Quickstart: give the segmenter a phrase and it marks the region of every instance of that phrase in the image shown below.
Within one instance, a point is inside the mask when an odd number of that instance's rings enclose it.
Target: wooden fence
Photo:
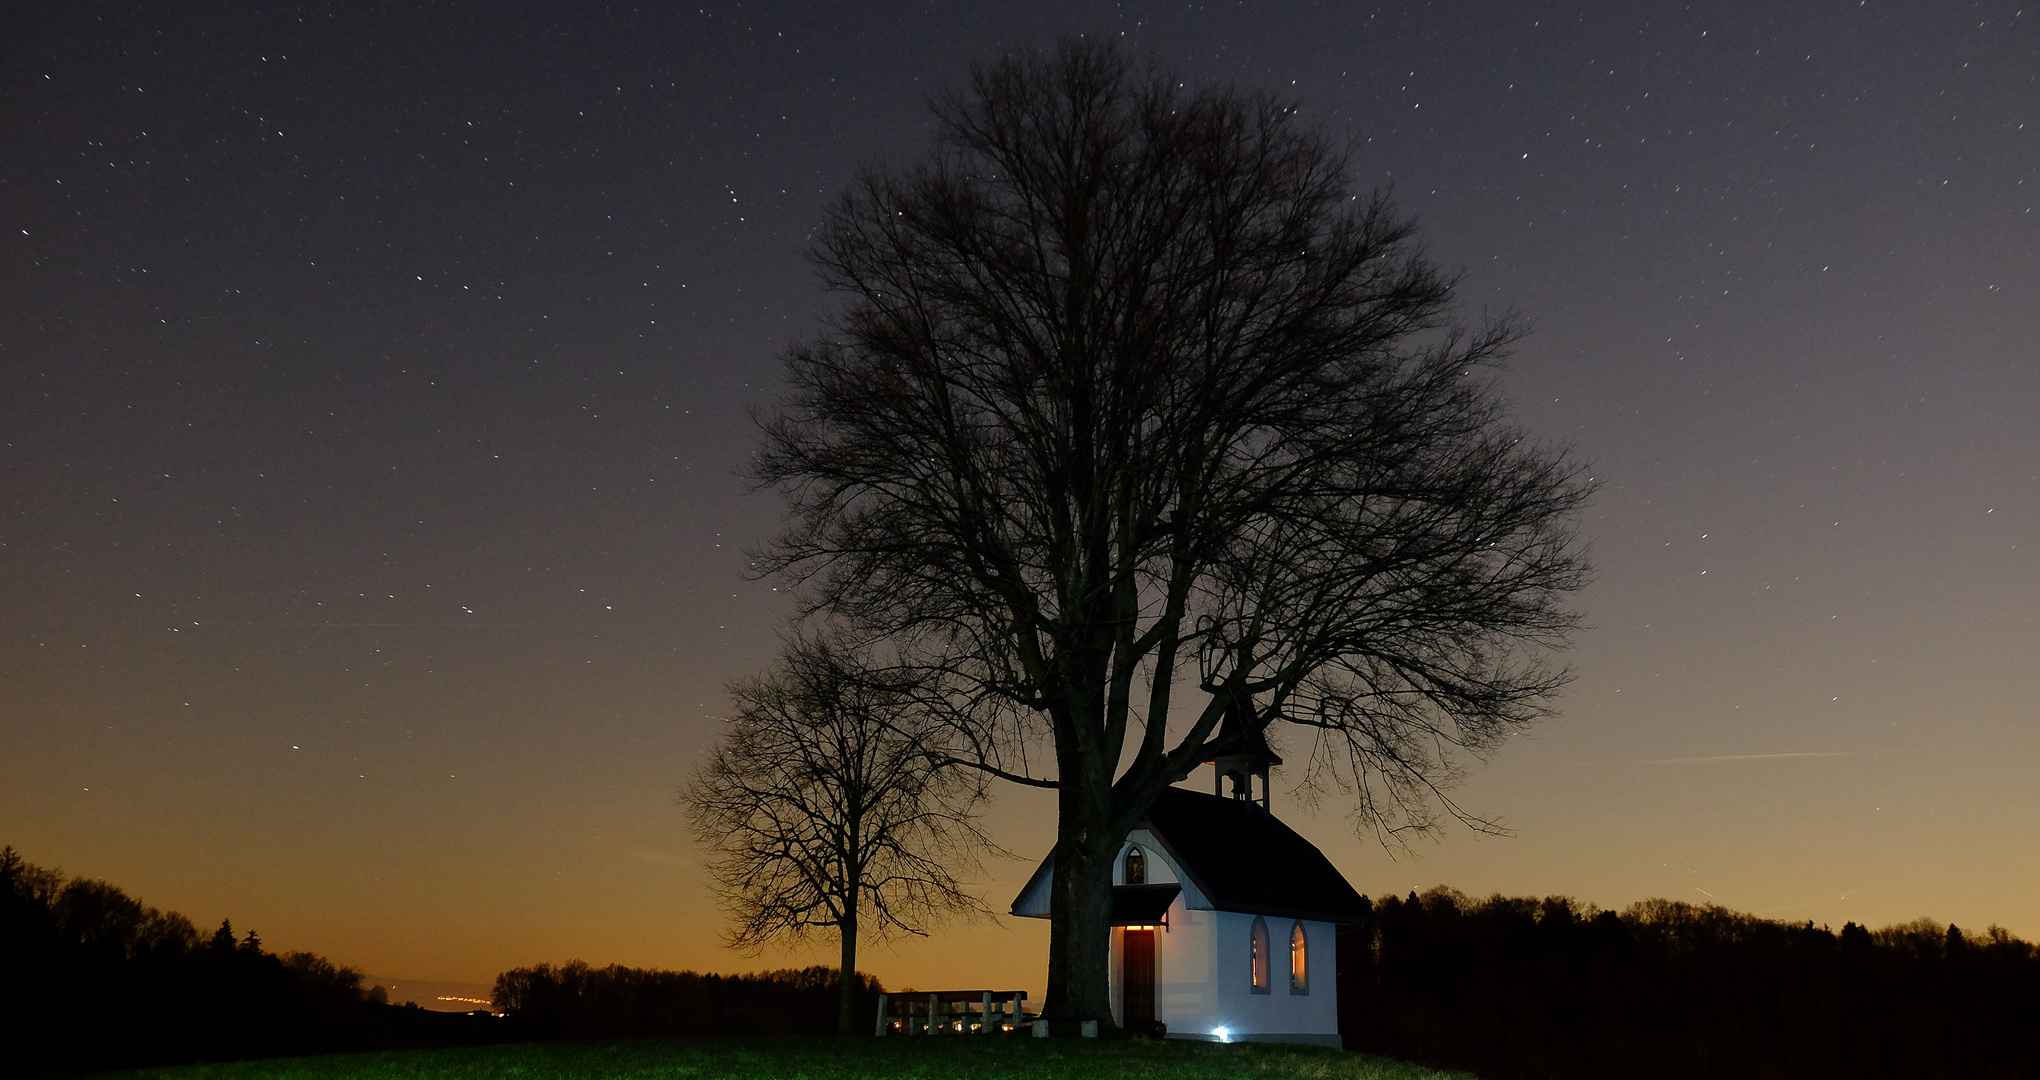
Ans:
[[[1024,1033],[1033,1016],[1025,1010],[1026,991],[973,990],[960,990],[880,994],[877,1006],[875,1035],[954,1034]]]

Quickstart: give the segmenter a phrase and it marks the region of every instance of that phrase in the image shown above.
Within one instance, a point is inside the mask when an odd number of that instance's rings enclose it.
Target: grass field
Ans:
[[[790,1039],[642,1040],[520,1044],[472,1048],[277,1059],[96,1074],[109,1080],[596,1080],[680,1080],[684,1078],[756,1078],[760,1080],[1071,1080],[1114,1077],[1144,1077],[1164,1080],[1474,1080],[1465,1074],[1439,1072],[1387,1059],[1308,1046],[1131,1040],[1044,1040],[1024,1037],[980,1040],[959,1037],[834,1040]]]

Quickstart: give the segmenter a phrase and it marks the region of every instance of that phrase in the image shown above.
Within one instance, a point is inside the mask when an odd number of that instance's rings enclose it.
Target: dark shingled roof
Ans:
[[[1364,922],[1367,911],[1360,896],[1315,846],[1256,804],[1172,787],[1162,790],[1143,823],[1150,829],[1216,910],[1344,923]]]
[[[1216,910],[1340,923],[1367,922],[1371,913],[1360,896],[1316,847],[1257,804],[1172,787],[1163,790],[1139,826],[1151,831],[1173,861]],[[1134,890],[1175,886],[1118,886],[1114,889],[1113,924],[1159,922],[1159,916],[1135,918],[1132,905],[1148,910],[1146,900],[1136,901]],[[1016,907],[1031,894],[1052,867],[1052,859],[1044,859],[1014,902]]]

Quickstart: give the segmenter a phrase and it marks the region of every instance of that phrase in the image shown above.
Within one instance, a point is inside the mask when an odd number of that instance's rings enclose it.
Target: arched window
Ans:
[[[1136,845],[1129,847],[1124,860],[1124,884],[1131,885],[1145,884],[1145,860],[1143,850]]]
[[[1307,953],[1307,938],[1305,928],[1299,920],[1294,924],[1290,938],[1290,994],[1295,995],[1307,995],[1309,991],[1309,979]]]
[[[1264,918],[1257,916],[1252,924],[1250,947],[1251,979],[1251,994],[1271,994],[1271,983],[1268,928]]]

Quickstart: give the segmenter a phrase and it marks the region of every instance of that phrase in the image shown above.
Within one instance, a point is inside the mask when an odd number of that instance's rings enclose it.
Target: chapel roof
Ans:
[[[1369,913],[1363,899],[1315,846],[1257,804],[1170,786],[1160,793],[1143,822],[1216,910],[1347,923],[1363,922]]]
[[[1195,906],[1242,913],[1343,923],[1366,922],[1370,912],[1363,899],[1316,847],[1258,804],[1172,787],[1163,789],[1138,827],[1149,831],[1207,902]],[[1052,858],[1044,860],[1014,903],[1016,915],[1051,871]]]

